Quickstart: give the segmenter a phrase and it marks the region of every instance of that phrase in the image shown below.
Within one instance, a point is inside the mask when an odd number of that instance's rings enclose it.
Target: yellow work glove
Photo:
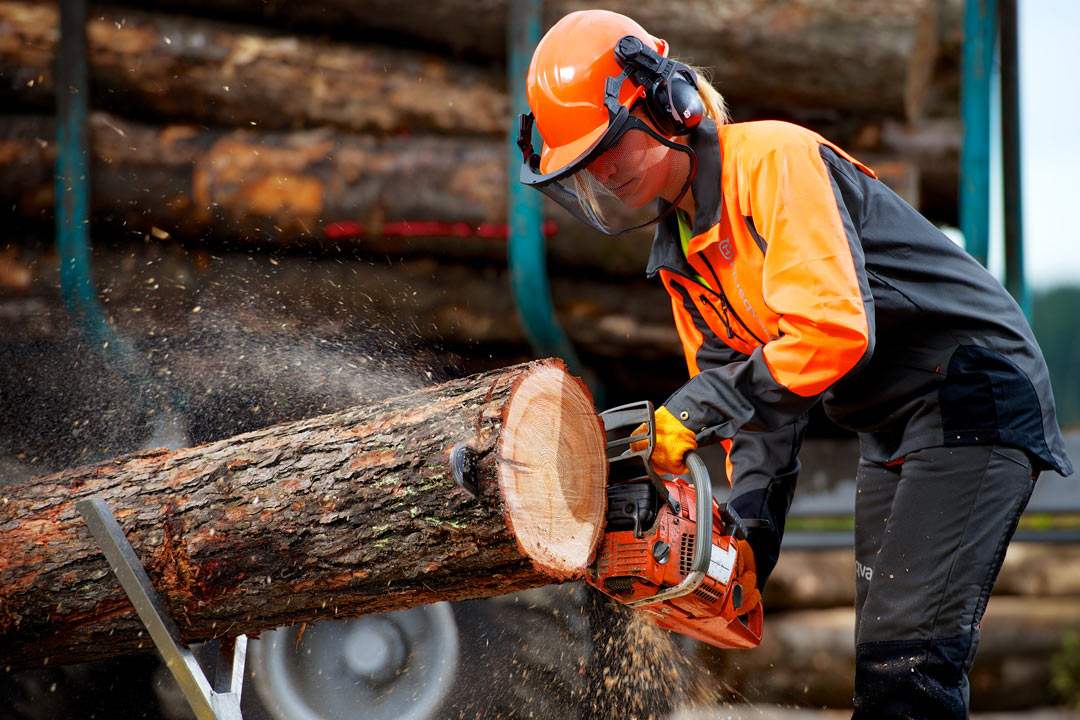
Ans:
[[[655,413],[656,439],[651,461],[654,468],[658,473],[684,474],[689,471],[683,459],[686,453],[697,448],[696,434],[684,425],[662,405]],[[647,449],[647,441],[643,440],[631,444],[632,450],[637,451]],[[634,435],[647,432],[647,425],[643,424],[634,431]]]

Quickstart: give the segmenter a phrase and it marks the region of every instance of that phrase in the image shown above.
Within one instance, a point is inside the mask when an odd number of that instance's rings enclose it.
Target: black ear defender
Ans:
[[[646,112],[659,131],[671,136],[684,135],[697,126],[704,115],[704,107],[700,97],[695,73],[687,66],[664,57],[644,45],[640,39],[630,34],[619,40],[614,49],[615,58],[635,83],[644,88]]]

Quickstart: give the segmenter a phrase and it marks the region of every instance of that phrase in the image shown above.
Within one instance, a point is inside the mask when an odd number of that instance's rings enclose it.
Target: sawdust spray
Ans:
[[[645,615],[614,604],[595,591],[590,591],[590,612],[593,618],[594,634],[594,647],[591,683],[595,690],[588,716],[600,720],[662,720],[678,709],[700,704],[712,704],[717,696],[706,675],[685,652],[693,647],[681,644],[676,635],[658,627]]]
[[[67,313],[58,295],[43,290],[22,330],[0,340],[0,377],[6,389],[0,401],[0,485],[149,447],[179,447],[212,441],[270,425],[382,399],[446,379],[454,370],[432,367],[433,352],[417,340],[406,289],[400,290],[399,308],[372,308],[358,283],[349,284],[350,269],[362,261],[313,260],[301,256],[277,259],[245,253],[206,254],[200,270],[189,254],[150,246],[135,251],[96,250],[94,267],[101,309],[110,326],[105,335],[88,331],[85,320]]]

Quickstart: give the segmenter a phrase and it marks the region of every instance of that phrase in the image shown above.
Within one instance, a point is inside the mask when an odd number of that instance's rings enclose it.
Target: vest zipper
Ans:
[[[765,345],[766,343],[756,336],[730,304],[726,297],[721,283],[717,273],[705,256],[701,253],[701,259],[709,270],[717,284],[719,296],[723,305],[730,311],[732,315],[750,336],[760,345]]]
[[[702,301],[706,303],[713,309],[716,314],[720,316],[727,332],[727,336],[730,340],[735,337],[730,325],[728,317],[728,308],[726,300],[722,295],[720,296],[721,302],[721,313],[717,313],[715,307],[703,293],[698,295]]]
[[[695,279],[672,267],[665,265],[656,268],[657,272],[662,269],[667,270],[700,288],[706,289],[718,296],[724,309],[723,313],[719,312],[713,302],[703,293],[699,293],[699,298],[705,302],[723,322],[729,339],[735,338],[748,345],[752,344],[734,333],[728,318],[728,311],[760,346],[765,344],[753,334],[730,305],[719,281],[714,274],[719,292],[715,292]]]
[[[729,308],[723,295],[720,295],[722,312],[718,311],[714,303],[703,293],[699,293],[699,298],[710,307],[717,316],[721,319],[727,333],[729,339],[736,339],[745,344],[749,345],[752,344],[740,336],[733,331],[728,315]]]

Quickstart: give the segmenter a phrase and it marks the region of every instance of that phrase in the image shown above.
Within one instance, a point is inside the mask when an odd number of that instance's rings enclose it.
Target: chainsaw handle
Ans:
[[[713,520],[713,505],[711,481],[707,467],[696,451],[691,450],[684,455],[684,462],[689,470],[689,478],[693,485],[695,494],[696,526],[693,560],[690,570],[707,573],[710,568]]]

